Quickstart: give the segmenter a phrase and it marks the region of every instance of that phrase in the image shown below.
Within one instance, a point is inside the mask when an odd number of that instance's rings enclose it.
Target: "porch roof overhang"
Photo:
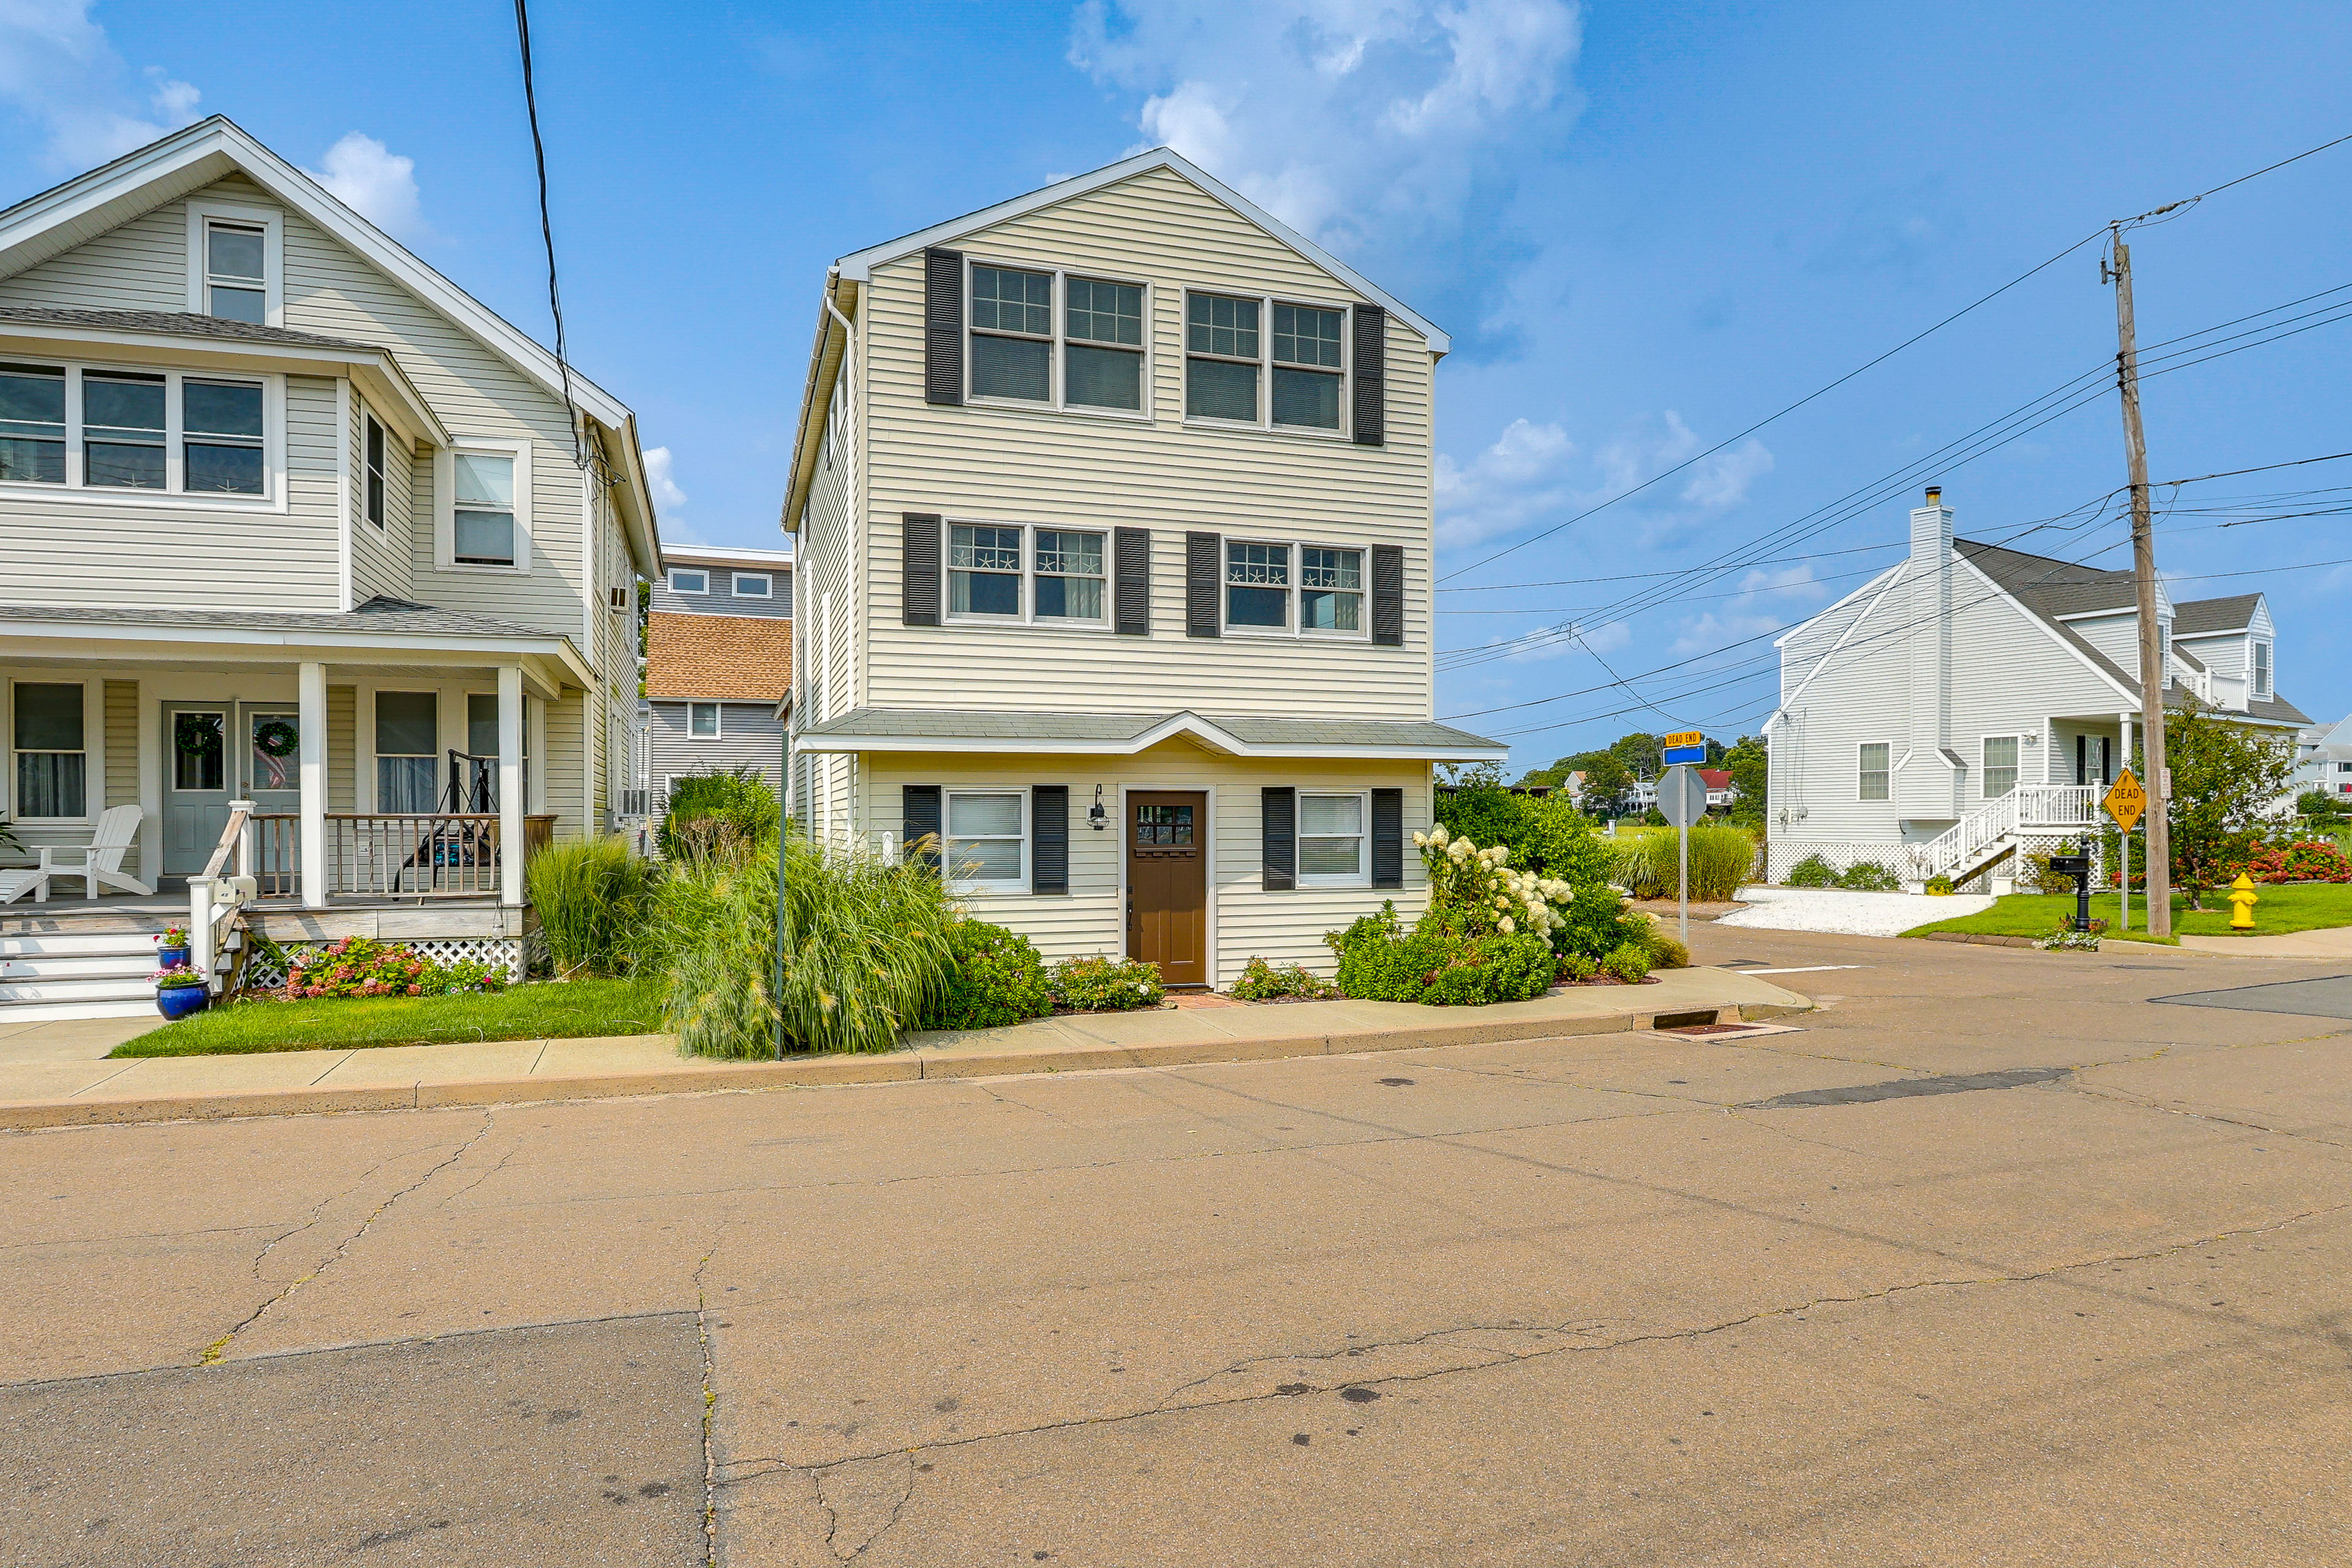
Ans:
[[[348,374],[406,439],[438,447],[449,445],[449,433],[390,351],[377,345],[290,331],[224,322],[189,313],[0,307],[0,352],[11,356],[121,360],[179,369],[331,374]]]
[[[533,694],[552,700],[566,686],[593,690],[596,674],[569,637],[520,625],[382,598],[351,612],[259,612],[0,606],[0,658],[82,661],[386,664],[466,666],[520,664]]]
[[[1500,742],[1433,721],[1332,721],[1241,716],[1204,716],[1186,710],[1167,714],[1093,714],[863,708],[794,733],[793,750],[814,752],[1020,752],[1049,754],[1131,755],[1180,736],[1214,752],[1238,757],[1418,760],[1458,762],[1501,760],[1509,749]]]

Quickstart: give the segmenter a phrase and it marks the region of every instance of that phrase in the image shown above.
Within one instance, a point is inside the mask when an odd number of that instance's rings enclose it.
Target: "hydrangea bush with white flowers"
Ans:
[[[1482,847],[1439,825],[1412,837],[1429,875],[1431,913],[1447,931],[1467,939],[1496,931],[1503,934],[1520,932],[1545,938],[1562,924],[1574,890],[1566,880],[1511,869],[1509,847],[1498,844]]]

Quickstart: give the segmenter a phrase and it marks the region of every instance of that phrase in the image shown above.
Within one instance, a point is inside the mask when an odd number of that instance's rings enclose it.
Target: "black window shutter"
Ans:
[[[1146,529],[1121,527],[1115,530],[1115,630],[1121,635],[1150,635],[1150,532]]]
[[[1266,890],[1287,890],[1295,887],[1296,848],[1296,790],[1289,787],[1266,787],[1262,790],[1262,846],[1263,888]]]
[[[925,402],[935,405],[960,405],[962,401],[964,290],[961,252],[929,247],[925,252]]]
[[[904,513],[903,521],[902,623],[908,626],[936,626],[940,624],[941,589],[941,517],[938,514]]]
[[[1402,646],[1404,639],[1404,551],[1401,546],[1377,545],[1372,547],[1371,619],[1372,642],[1379,646]]]
[[[1032,788],[1031,892],[1037,894],[1065,894],[1068,892],[1069,792],[1067,785],[1039,785]]]
[[[919,853],[922,863],[936,873],[940,868],[940,836],[941,830],[942,794],[940,785],[902,785],[902,808],[903,852],[910,856]],[[918,848],[928,836],[932,841],[928,848]]]
[[[1221,553],[1221,534],[1203,532],[1186,533],[1187,574],[1187,637],[1216,637],[1220,635],[1219,595],[1219,560]]]
[[[1383,446],[1385,438],[1385,310],[1380,307],[1360,304],[1354,308],[1353,374],[1353,439],[1357,445]]]
[[[1371,879],[1375,889],[1400,889],[1403,882],[1402,789],[1383,788],[1371,790]]]

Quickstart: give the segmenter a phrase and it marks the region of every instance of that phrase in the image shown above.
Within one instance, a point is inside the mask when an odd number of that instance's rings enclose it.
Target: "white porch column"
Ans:
[[[504,665],[498,668],[499,785],[501,903],[519,908],[524,901],[524,844],[526,801],[522,672],[520,665]]]
[[[307,908],[327,907],[331,883],[326,827],[327,787],[326,773],[327,687],[324,663],[305,661],[298,667],[298,709],[299,817],[299,863],[302,900]]]

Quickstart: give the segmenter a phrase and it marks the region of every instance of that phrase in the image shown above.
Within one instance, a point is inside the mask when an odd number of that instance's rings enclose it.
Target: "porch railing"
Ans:
[[[495,813],[443,813],[425,814],[328,813],[325,817],[328,893],[387,897],[495,897],[501,891],[500,817]],[[255,877],[262,896],[282,898],[300,896],[299,816],[293,814],[256,814],[248,836]],[[524,817],[525,858],[551,842],[553,816],[535,814]]]

